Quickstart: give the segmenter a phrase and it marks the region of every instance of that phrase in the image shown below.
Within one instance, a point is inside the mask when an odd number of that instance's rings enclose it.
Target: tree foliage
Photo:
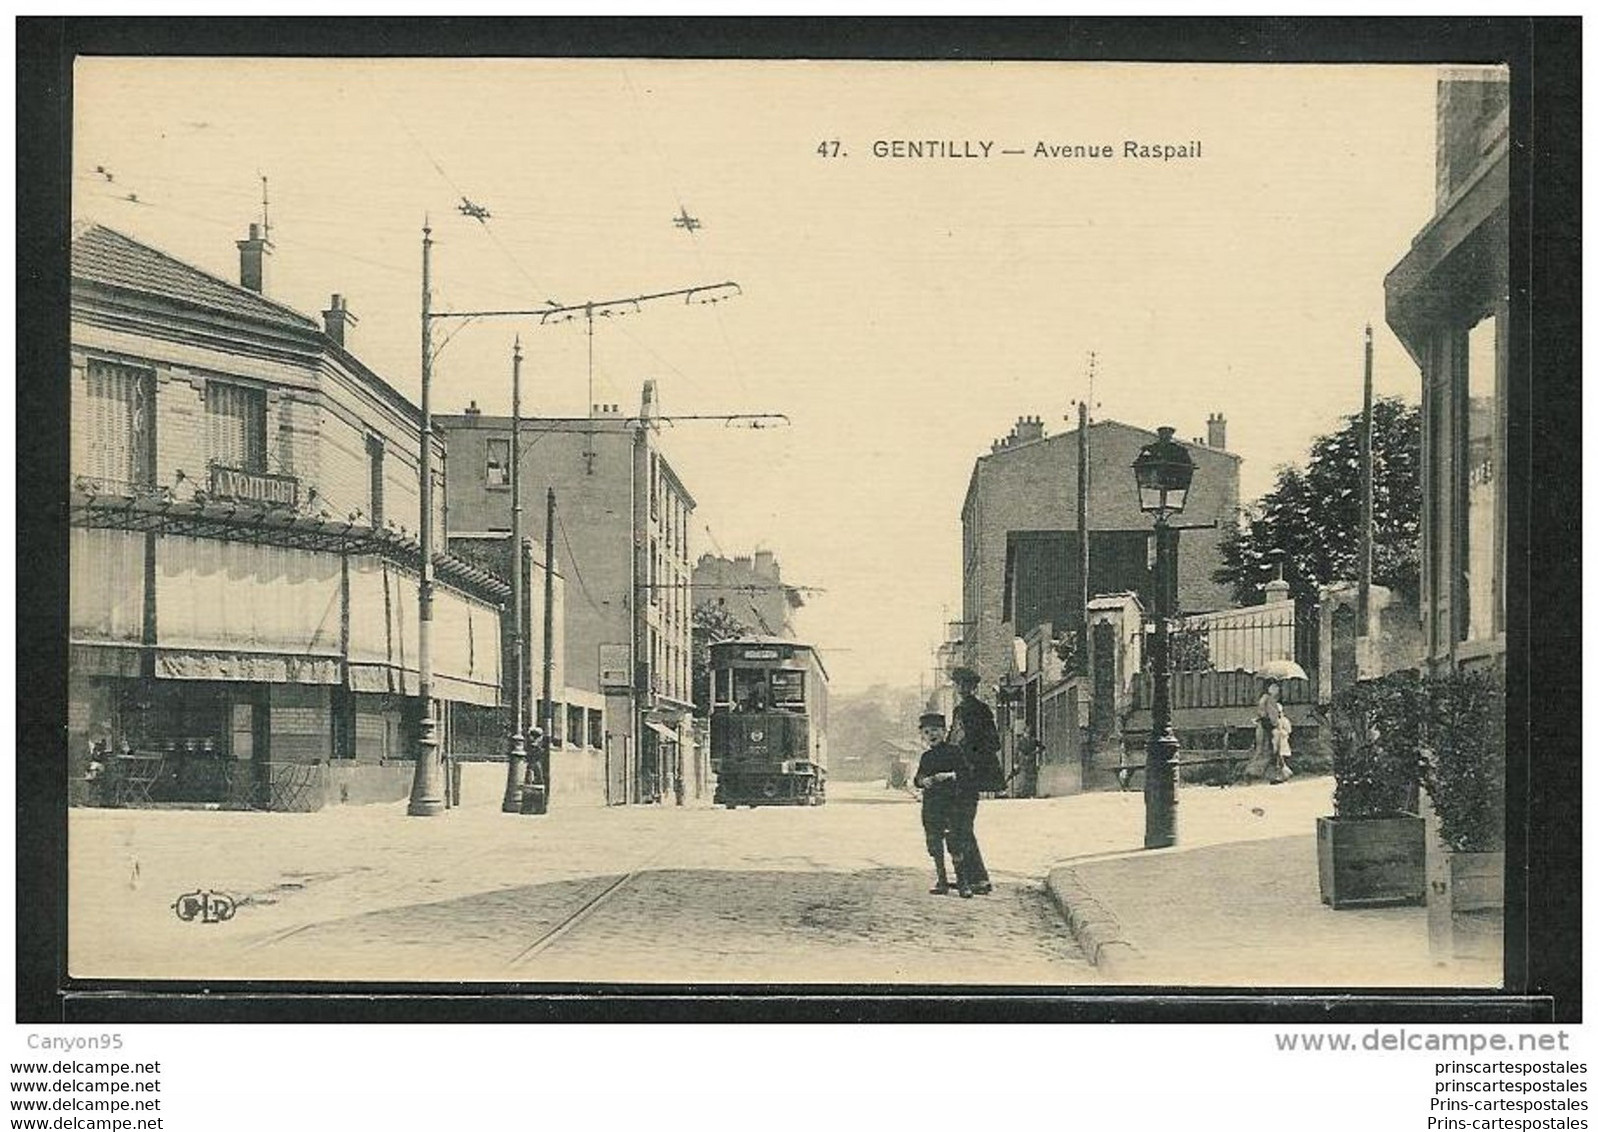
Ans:
[[[1263,601],[1263,585],[1277,577],[1278,563],[1295,599],[1316,601],[1320,586],[1358,578],[1361,507],[1360,450],[1361,413],[1353,413],[1338,432],[1316,438],[1304,467],[1286,466],[1279,471],[1276,486],[1247,511],[1220,542],[1221,564],[1213,579],[1232,588],[1235,601],[1245,606]],[[1419,409],[1395,397],[1375,400],[1372,413],[1373,515],[1372,580],[1413,600],[1419,589],[1419,536],[1422,511]]]
[[[696,714],[708,717],[710,705],[710,646],[717,642],[749,636],[753,631],[721,602],[708,602],[694,607],[691,618],[691,633],[693,693]]]

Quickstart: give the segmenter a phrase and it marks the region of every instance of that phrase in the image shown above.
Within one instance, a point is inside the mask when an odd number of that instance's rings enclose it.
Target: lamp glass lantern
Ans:
[[[1158,440],[1142,448],[1133,464],[1139,495],[1140,507],[1143,511],[1162,517],[1180,513],[1183,509],[1195,469],[1193,460],[1184,446],[1174,441],[1174,428],[1165,426],[1158,429]]]

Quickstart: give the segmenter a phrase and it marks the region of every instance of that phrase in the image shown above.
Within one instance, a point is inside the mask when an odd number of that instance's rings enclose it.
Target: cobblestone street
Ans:
[[[499,982],[764,983],[893,982],[1063,986],[1095,981],[1043,887],[1059,803],[991,804],[978,822],[996,885],[992,896],[967,900],[927,895],[930,876],[914,801],[876,785],[835,784],[830,804],[817,809],[634,808],[554,811],[541,819],[502,815],[486,773],[470,783],[464,807],[438,820],[408,819],[402,803],[296,815],[136,810],[73,810],[71,817],[70,968],[79,977],[337,980],[459,980]],[[171,908],[176,897],[193,890],[222,891],[238,902],[237,914],[226,923],[183,922]]]

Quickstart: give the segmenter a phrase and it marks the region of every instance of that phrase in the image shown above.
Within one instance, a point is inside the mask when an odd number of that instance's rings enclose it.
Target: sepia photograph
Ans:
[[[1054,993],[1133,987],[1503,992],[1518,884],[1507,788],[1529,753],[1506,725],[1516,587],[1527,571],[1509,479],[1511,411],[1530,378],[1511,364],[1511,102],[1522,77],[1500,63],[370,56],[95,54],[72,61],[67,645],[64,976],[82,986],[208,982],[616,987],[1018,988]]]

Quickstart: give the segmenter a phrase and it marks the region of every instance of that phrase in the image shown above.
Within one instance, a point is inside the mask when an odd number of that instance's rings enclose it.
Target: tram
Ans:
[[[827,675],[814,647],[784,638],[750,637],[711,644],[710,653],[711,678],[710,759],[717,778],[714,801],[728,807],[770,805],[819,805],[824,803],[827,759]]]

